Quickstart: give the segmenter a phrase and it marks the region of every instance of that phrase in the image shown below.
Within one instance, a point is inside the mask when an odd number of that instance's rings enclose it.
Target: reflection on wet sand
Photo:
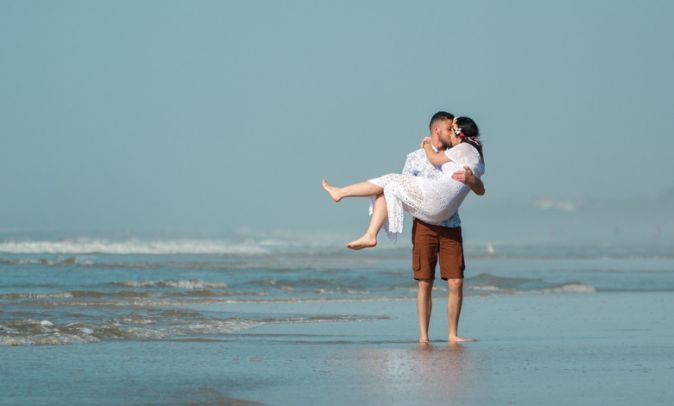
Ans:
[[[370,386],[380,392],[395,396],[400,400],[404,399],[411,401],[418,400],[444,402],[461,399],[470,395],[473,391],[476,380],[476,369],[475,354],[471,352],[468,345],[456,343],[435,344],[431,343],[418,343],[415,348],[401,349],[376,349],[364,350],[360,357],[366,364],[361,370],[369,375],[365,378],[375,383]],[[417,394],[421,399],[408,399],[411,393]]]

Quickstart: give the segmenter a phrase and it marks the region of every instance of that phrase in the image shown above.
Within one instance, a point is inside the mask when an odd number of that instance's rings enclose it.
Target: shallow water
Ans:
[[[219,337],[266,324],[291,324],[330,321],[362,321],[359,314],[323,314],[314,316],[303,314],[238,314],[234,312],[198,310],[192,305],[252,303],[315,303],[339,301],[391,301],[415,297],[416,290],[409,266],[409,246],[354,252],[332,246],[286,244],[230,243],[223,241],[149,241],[64,240],[58,241],[0,242],[0,346],[76,344],[123,340],[161,340],[190,337]],[[641,292],[674,292],[674,248],[666,246],[642,246],[486,245],[466,245],[467,266],[465,295],[558,294],[589,294],[608,291]],[[439,280],[435,285],[436,295],[442,295],[448,289]]]
[[[590,294],[534,294],[475,296],[466,300],[462,329],[481,340],[463,345],[448,345],[445,341],[444,311],[435,312],[431,324],[431,345],[419,345],[416,341],[415,300],[353,302],[198,304],[185,306],[195,311],[232,312],[245,316],[261,312],[272,318],[284,314],[327,316],[337,314],[359,314],[360,319],[328,322],[267,324],[236,332],[205,337],[185,337],[156,340],[110,340],[84,345],[0,347],[0,404],[238,404],[236,398],[272,404],[392,404],[555,405],[560,403],[601,405],[670,404],[674,399],[671,387],[674,328],[669,321],[673,295],[666,293],[637,293],[615,292]],[[437,300],[440,310],[446,302]]]

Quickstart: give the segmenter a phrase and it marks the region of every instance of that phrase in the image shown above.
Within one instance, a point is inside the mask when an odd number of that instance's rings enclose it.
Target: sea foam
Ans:
[[[57,241],[6,241],[0,242],[0,253],[21,254],[123,254],[131,255],[135,254],[146,255],[195,254],[231,255],[235,254],[242,255],[252,255],[269,253],[267,249],[261,244],[253,241],[247,242],[233,242],[222,240],[191,240],[187,239],[169,240],[153,240],[147,241],[135,239],[120,241],[113,241],[105,239],[97,239],[79,238],[77,239],[68,239]]]

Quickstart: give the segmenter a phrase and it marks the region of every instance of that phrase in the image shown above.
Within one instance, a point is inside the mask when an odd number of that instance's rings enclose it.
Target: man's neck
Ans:
[[[438,140],[431,140],[431,145],[435,152],[438,152],[445,149],[444,145]]]

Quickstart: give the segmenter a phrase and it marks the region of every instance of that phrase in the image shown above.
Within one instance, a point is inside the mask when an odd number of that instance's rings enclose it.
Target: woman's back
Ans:
[[[468,166],[475,176],[480,177],[484,172],[484,164],[477,149],[468,143],[461,143],[447,150],[446,154],[450,160],[441,167],[443,174],[435,179],[419,179],[420,187],[423,191],[423,203],[420,208],[420,213],[414,216],[430,224],[440,224],[450,217],[456,212],[467,195],[470,191],[470,187],[463,183],[452,179],[452,174],[458,171],[462,171]]]
[[[485,173],[485,167],[479,152],[475,147],[466,142],[464,142],[446,150],[445,152],[450,161],[442,165],[441,170],[442,168],[443,173],[449,176],[453,173],[464,169],[464,166],[468,166],[474,175],[480,177]]]

